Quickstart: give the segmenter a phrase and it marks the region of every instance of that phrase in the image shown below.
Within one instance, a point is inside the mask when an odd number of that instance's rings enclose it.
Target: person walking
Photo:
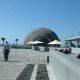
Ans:
[[[6,44],[4,46],[3,50],[4,56],[4,60],[7,61],[8,61],[9,54],[10,50],[10,46],[6,40]]]

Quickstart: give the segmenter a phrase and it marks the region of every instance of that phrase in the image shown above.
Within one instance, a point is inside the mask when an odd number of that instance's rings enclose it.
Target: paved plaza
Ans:
[[[27,49],[11,49],[11,52],[10,53],[8,62],[4,61],[2,50],[2,48],[0,48],[0,80],[20,80],[16,78],[18,78],[18,77],[27,65],[32,64],[34,65],[33,71],[30,78],[28,79],[31,80],[41,80],[36,78],[37,72],[37,71],[39,64],[42,64],[47,65],[47,56],[50,54],[48,52],[44,52],[36,51],[29,49],[31,50]]]
[[[70,60],[72,59],[71,63],[72,62],[76,63],[76,64],[80,61],[77,59],[76,58],[76,56],[79,54],[75,54],[63,55],[63,53],[62,54],[58,52],[55,52],[54,50],[50,52],[39,51],[35,51],[31,49],[11,49],[9,57],[9,59],[6,63],[6,61],[4,61],[4,57],[2,56],[4,56],[2,52],[3,52],[3,48],[1,46],[0,51],[0,80],[56,80],[55,73],[54,74],[55,69],[53,69],[52,65],[49,64],[51,63],[47,63],[47,56],[50,56],[51,52],[54,53],[55,53],[54,56],[52,56],[52,59],[56,57],[54,57],[56,54],[57,56],[57,57],[62,55],[64,57],[65,57],[62,61],[65,59],[66,60],[65,58],[69,58],[68,59],[70,58]],[[76,62],[76,61],[75,60],[79,61],[77,63]],[[53,62],[51,61],[53,63],[54,63],[54,59]],[[58,60],[57,64],[59,62]],[[65,67],[64,65],[63,67]],[[51,57],[50,58],[51,60]]]

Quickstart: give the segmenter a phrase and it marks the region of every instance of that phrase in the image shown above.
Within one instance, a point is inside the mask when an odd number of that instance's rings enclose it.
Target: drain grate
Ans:
[[[16,80],[30,80],[34,67],[34,64],[28,64],[23,70],[17,78]]]
[[[49,80],[48,72],[47,71],[46,64],[39,64],[38,67],[37,71],[36,80]]]

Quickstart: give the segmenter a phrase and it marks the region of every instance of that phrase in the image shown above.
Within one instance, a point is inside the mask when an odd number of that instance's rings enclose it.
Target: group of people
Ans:
[[[7,41],[6,42],[6,43],[3,48],[4,57],[4,61],[8,61],[8,60],[10,49],[11,48]]]

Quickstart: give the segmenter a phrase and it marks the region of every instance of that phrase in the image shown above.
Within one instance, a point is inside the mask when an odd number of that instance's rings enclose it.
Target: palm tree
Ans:
[[[1,40],[3,41],[3,45],[4,47],[4,42],[6,38],[2,37]]]
[[[18,40],[18,38],[14,41],[16,41],[16,46],[17,46],[19,38]]]

